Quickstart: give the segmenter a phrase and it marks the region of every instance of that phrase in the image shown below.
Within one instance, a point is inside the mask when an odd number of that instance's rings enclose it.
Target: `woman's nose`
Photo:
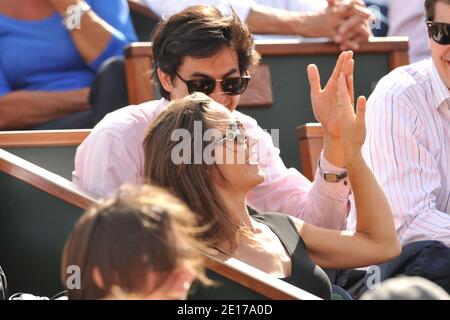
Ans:
[[[256,137],[248,136],[247,139],[247,148],[246,146],[247,153],[248,163],[253,164],[258,162],[258,151],[257,153],[258,145],[258,140]]]

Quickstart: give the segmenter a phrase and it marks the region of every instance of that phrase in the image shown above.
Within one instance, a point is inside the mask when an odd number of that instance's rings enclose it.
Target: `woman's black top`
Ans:
[[[278,237],[285,248],[291,259],[292,266],[291,276],[280,279],[300,288],[321,298],[326,299],[331,299],[331,284],[325,272],[310,259],[304,242],[291,218],[286,215],[275,213],[267,213],[263,214],[252,214],[253,219],[268,226]],[[207,272],[208,277],[217,282],[219,286],[205,287],[196,283],[191,290],[190,299],[264,299],[263,296],[235,282],[210,271]]]

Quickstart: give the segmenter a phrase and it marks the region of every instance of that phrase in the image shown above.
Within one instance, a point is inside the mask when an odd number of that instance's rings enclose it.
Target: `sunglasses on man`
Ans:
[[[236,77],[226,77],[222,79],[215,79],[208,77],[202,79],[188,80],[183,79],[177,72],[176,74],[179,79],[185,83],[187,87],[189,94],[196,92],[200,92],[209,95],[214,91],[217,82],[220,82],[223,92],[227,95],[233,96],[242,94],[246,89],[250,80],[250,76],[248,75]]]
[[[426,24],[427,24],[428,32],[429,36],[437,43],[443,45],[450,45],[450,24],[446,23],[430,21],[427,21]]]

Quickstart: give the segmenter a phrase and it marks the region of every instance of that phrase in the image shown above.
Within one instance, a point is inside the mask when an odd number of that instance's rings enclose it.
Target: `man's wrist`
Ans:
[[[296,13],[294,30],[296,34],[306,37],[320,37],[324,36],[323,32],[320,28],[319,23],[318,25],[319,16],[317,12],[303,12],[301,13]]]
[[[285,12],[285,14],[281,15],[280,14],[280,18],[284,20],[283,24],[286,26],[286,30],[292,30],[292,34],[305,36],[309,36],[306,34],[308,33],[305,15],[303,13],[291,12]]]

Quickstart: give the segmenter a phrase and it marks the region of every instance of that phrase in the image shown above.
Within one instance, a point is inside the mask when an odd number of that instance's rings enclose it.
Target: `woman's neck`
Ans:
[[[236,222],[240,226],[244,228],[249,230],[250,232],[255,233],[258,231],[255,227],[255,225],[252,220],[248,211],[246,203],[246,192],[236,192],[236,191],[223,188],[219,188],[218,193],[221,197],[221,199],[226,210],[229,214],[232,220]]]

